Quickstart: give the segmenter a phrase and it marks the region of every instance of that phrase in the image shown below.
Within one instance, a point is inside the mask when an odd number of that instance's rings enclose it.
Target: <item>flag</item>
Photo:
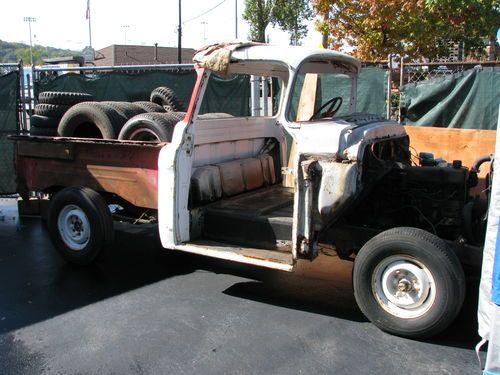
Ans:
[[[87,20],[90,19],[90,0],[87,0],[86,18]]]

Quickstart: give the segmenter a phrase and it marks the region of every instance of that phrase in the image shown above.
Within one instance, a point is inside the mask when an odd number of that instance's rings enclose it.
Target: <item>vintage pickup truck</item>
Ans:
[[[32,191],[47,194],[51,199],[46,224],[56,249],[68,262],[88,265],[113,238],[113,220],[157,224],[164,249],[187,252],[292,272],[299,258],[315,260],[321,245],[334,248],[340,258],[354,260],[353,281],[356,300],[363,313],[378,327],[394,334],[415,338],[429,337],[445,329],[460,311],[465,295],[465,279],[461,261],[480,258],[487,200],[471,196],[469,189],[477,184],[477,170],[481,161],[469,170],[458,161],[446,165],[412,155],[409,138],[402,125],[381,117],[356,111],[357,78],[361,64],[352,57],[328,50],[262,45],[219,45],[203,51],[196,57],[197,79],[185,117],[174,125],[170,142],[153,142],[53,137],[15,136],[19,191],[26,199]],[[254,100],[262,108],[253,108],[251,116],[200,113],[207,85],[212,75],[248,75],[253,82]],[[339,92],[335,82],[348,82],[350,89]]]

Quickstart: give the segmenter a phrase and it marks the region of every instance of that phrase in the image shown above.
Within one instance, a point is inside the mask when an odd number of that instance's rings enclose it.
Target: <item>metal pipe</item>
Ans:
[[[19,64],[17,63],[0,63],[0,67],[10,68],[13,67],[19,67]]]
[[[270,116],[268,105],[269,89],[268,82],[269,82],[267,77],[262,77],[262,88],[263,104],[262,109],[263,107],[263,116]]]
[[[260,116],[261,114],[260,99],[260,87],[261,77],[259,76],[251,75],[250,81],[251,85],[251,104],[252,102],[251,111],[251,115],[254,116]]]
[[[399,106],[398,111],[399,123],[402,123],[403,119],[402,120],[401,101],[402,97],[401,93],[401,89],[404,84],[404,58],[405,57],[401,56],[400,63],[400,82],[398,90],[399,92]]]
[[[181,0],[179,0],[178,19],[178,64],[181,64],[182,62],[182,27],[181,8]]]
[[[238,37],[238,3],[237,5],[238,0],[235,0],[235,38],[237,41]]]
[[[120,70],[147,70],[170,69],[183,69],[190,70],[194,69],[194,64],[157,64],[153,65],[130,65],[108,66],[96,66],[74,67],[36,67],[35,70],[38,71],[97,71]]]
[[[22,119],[22,123],[21,130],[25,132],[26,131],[28,130],[25,103],[25,99],[24,78],[24,72],[22,62],[20,65],[20,73],[19,71],[20,77],[20,82],[21,88],[20,86],[21,98],[21,103]]]
[[[27,92],[28,108],[28,112],[30,117],[30,119],[33,114],[32,101],[33,99],[31,93],[31,78],[30,74],[27,74]]]
[[[387,110],[386,115],[387,119],[390,119],[391,115],[391,98],[392,78],[392,56],[393,55],[389,54],[388,59],[388,64],[389,68],[387,84]]]

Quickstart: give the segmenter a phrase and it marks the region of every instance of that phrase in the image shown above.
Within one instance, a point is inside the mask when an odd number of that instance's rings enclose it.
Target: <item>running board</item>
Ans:
[[[294,264],[291,252],[276,251],[259,249],[254,248],[240,247],[218,242],[207,240],[198,240],[175,246],[175,250],[177,250],[216,258],[243,263],[274,269],[291,272],[293,269]]]

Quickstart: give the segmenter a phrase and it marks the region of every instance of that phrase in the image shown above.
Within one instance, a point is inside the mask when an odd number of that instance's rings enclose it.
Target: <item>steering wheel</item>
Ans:
[[[315,112],[314,113],[309,120],[310,121],[314,119],[318,114],[320,114],[323,109],[329,105],[329,107],[326,112],[325,112],[321,114],[321,118],[328,117],[333,117],[338,110],[339,110],[341,106],[343,101],[342,97],[337,96],[329,100],[324,104]]]

